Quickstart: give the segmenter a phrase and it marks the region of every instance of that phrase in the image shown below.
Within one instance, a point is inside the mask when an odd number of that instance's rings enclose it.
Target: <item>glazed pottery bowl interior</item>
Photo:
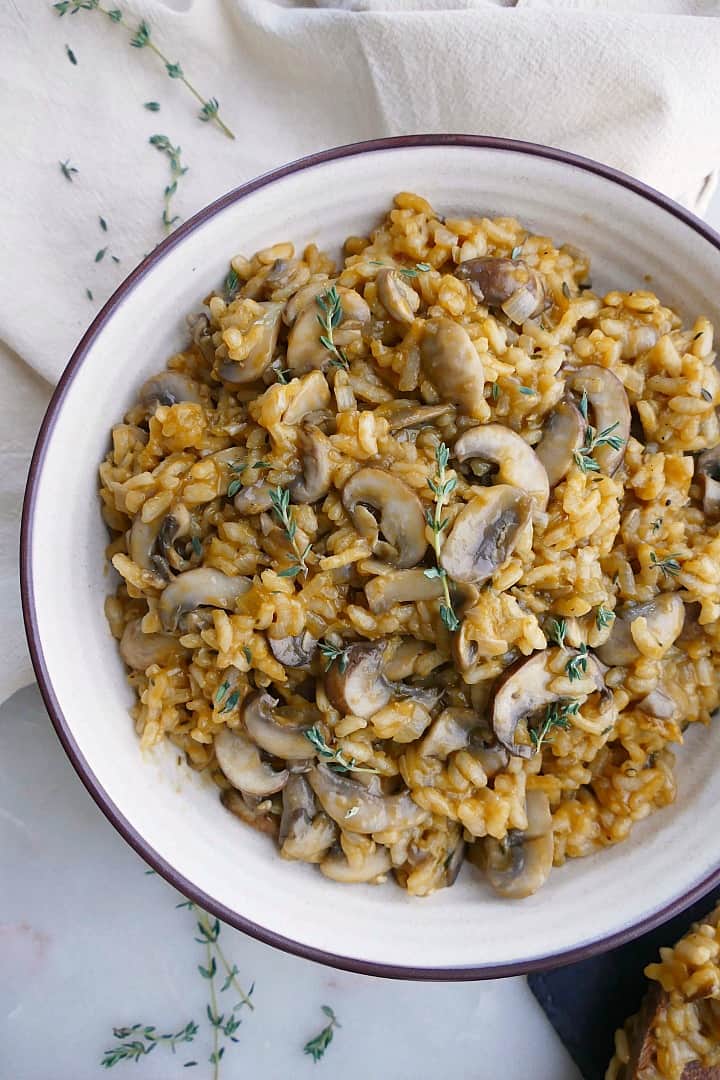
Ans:
[[[188,769],[170,743],[143,756],[127,713],[134,699],[103,612],[104,597],[114,586],[103,559],[107,539],[97,499],[97,467],[108,447],[109,429],[133,402],[140,384],[186,342],[185,317],[226,275],[229,257],[290,238],[297,246],[312,241],[338,255],[345,236],[367,234],[399,190],[417,191],[445,215],[515,215],[532,230],[578,246],[591,254],[594,287],[651,287],[689,319],[702,312],[717,320],[720,297],[720,253],[708,229],[608,172],[520,145],[478,140],[435,143],[431,140],[367,147],[311,160],[227,197],[188,223],[131,276],[91,327],[64,378],[41,435],[24,514],[24,601],[36,668],[60,736],[91,793],[132,844],[185,892],[232,923],[291,951],[377,974],[457,978],[509,973],[582,954],[639,931],[709,887],[720,863],[720,775],[715,767],[718,728],[693,730],[678,753],[676,804],[637,824],[628,842],[555,870],[541,892],[521,902],[496,897],[473,867],[466,864],[455,886],[425,899],[414,899],[390,881],[382,887],[337,885],[325,879],[315,867],[283,861],[270,841],[225,812],[209,779]]]

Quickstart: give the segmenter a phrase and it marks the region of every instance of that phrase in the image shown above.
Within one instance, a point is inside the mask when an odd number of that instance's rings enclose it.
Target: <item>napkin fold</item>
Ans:
[[[173,199],[173,213],[187,217],[209,201],[255,174],[312,151],[360,139],[418,132],[470,132],[512,137],[550,144],[603,160],[648,182],[700,211],[709,200],[720,158],[719,0],[605,0],[521,0],[515,5],[487,0],[325,0],[305,5],[255,0],[120,0],[115,4],[133,26],[146,18],[156,43],[206,98],[219,98],[222,116],[238,136],[231,142],[211,123],[198,123],[196,102],[150,50],[130,48],[127,29],[93,9],[60,18],[49,3],[5,4],[0,11],[0,128],[5,136],[0,243],[5,271],[0,296],[0,452],[6,465],[0,485],[0,700],[32,677],[22,639],[15,563],[21,484],[42,407],[82,333],[100,306],[137,262],[162,238],[163,190],[169,179],[168,157],[147,142],[152,134],[165,133],[187,167]],[[242,247],[242,237],[228,237],[228,256]],[[159,112],[142,107],[157,101]]]

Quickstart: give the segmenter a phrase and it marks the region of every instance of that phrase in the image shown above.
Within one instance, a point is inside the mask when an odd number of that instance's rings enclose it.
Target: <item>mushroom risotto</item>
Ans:
[[[138,700],[132,712],[143,748],[168,738],[216,781],[225,808],[275,840],[283,857],[318,864],[322,873],[339,882],[395,881],[419,897],[452,884],[466,856],[503,897],[524,897],[540,888],[554,866],[626,838],[632,824],[675,799],[672,750],[690,721],[707,722],[718,703],[720,587],[720,382],[707,318],[686,325],[649,290],[594,292],[585,254],[529,232],[514,218],[442,217],[417,195],[401,194],[369,238],[348,237],[340,266],[311,244],[298,254],[287,241],[233,261],[223,285],[190,320],[189,344],[141,387],[100,468],[103,512],[113,537],[107,553],[122,580],[105,607]]]

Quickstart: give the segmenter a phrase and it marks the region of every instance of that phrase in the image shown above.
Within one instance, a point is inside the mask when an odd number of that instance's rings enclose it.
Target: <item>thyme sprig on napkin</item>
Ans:
[[[188,170],[188,166],[183,166],[181,160],[181,146],[173,146],[166,135],[157,134],[149,137],[149,143],[159,151],[167,155],[169,161],[171,173],[171,182],[164,188],[164,205],[162,217],[162,222],[167,234],[171,231],[173,224],[179,220],[179,216],[171,214],[172,199],[176,192],[179,180]]]
[[[330,1022],[313,1038],[306,1043],[304,1047],[304,1053],[310,1055],[314,1062],[318,1062],[323,1057],[333,1038],[334,1029],[342,1026],[339,1022],[332,1008],[327,1005],[322,1005],[322,1012],[329,1018]]]
[[[72,15],[82,11],[96,11],[106,16],[111,22],[124,28],[131,36],[129,44],[136,49],[147,48],[162,62],[169,77],[182,83],[201,105],[198,117],[201,121],[214,123],[229,139],[235,139],[235,135],[219,116],[219,101],[215,97],[205,98],[187,78],[179,62],[174,62],[155,44],[150,26],[143,19],[135,29],[127,22],[123,13],[119,8],[106,8],[97,0],[61,0],[52,6],[59,16]]]

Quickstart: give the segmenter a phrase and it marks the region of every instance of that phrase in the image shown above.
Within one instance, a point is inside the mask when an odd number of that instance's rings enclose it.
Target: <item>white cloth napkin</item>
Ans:
[[[488,0],[322,0],[306,5],[257,0],[104,0],[107,8],[119,7],[132,25],[147,18],[155,42],[206,97],[219,98],[222,116],[238,135],[234,142],[197,118],[197,104],[150,50],[130,48],[127,30],[94,9],[58,17],[49,3],[11,0],[0,9],[0,124],[5,149],[0,173],[2,278],[0,290],[0,458],[0,701],[32,678],[20,622],[16,556],[21,489],[40,414],[77,341],[99,306],[161,235],[162,192],[168,180],[168,160],[147,142],[152,133],[166,134],[188,167],[173,200],[173,210],[184,217],[251,176],[302,154],[359,139],[420,132],[472,132],[527,139],[573,150],[624,169],[702,212],[712,191],[714,170],[720,165],[720,18],[720,0],[520,0],[516,5]],[[61,160],[78,170],[69,182],[60,171]],[[142,107],[147,100],[161,103],[159,113]]]

